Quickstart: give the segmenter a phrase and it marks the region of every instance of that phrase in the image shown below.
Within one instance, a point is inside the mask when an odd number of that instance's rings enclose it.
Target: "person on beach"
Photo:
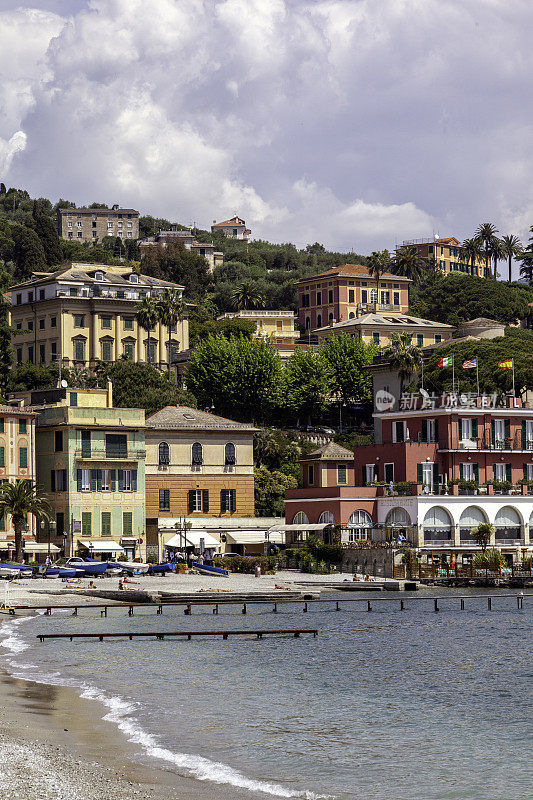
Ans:
[[[198,563],[201,565],[203,565],[204,561],[204,558],[202,553],[200,553],[198,557],[197,562]]]
[[[97,588],[92,580],[89,583],[88,588],[93,589]]]

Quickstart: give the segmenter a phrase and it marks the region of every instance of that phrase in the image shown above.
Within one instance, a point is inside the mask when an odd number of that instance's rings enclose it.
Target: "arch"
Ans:
[[[203,449],[201,443],[195,442],[192,446],[192,465],[199,465],[203,464]]]
[[[236,451],[235,444],[231,442],[227,442],[225,446],[225,465],[235,465],[236,461]]]
[[[358,509],[351,514],[347,524],[348,530],[348,541],[351,542],[371,538],[372,520],[370,514],[364,510]]]
[[[521,516],[517,510],[510,506],[503,506],[497,513],[495,517],[495,527],[511,527],[520,526],[522,522]]]
[[[317,328],[321,328],[322,326],[322,316],[323,315],[319,314],[317,316]]]
[[[355,314],[354,312],[350,312],[349,315],[349,319],[353,319],[355,318]]]
[[[168,443],[163,441],[159,443],[158,450],[158,461],[160,465],[166,465],[170,464],[170,449]]]
[[[326,511],[322,512],[318,520],[319,525],[320,524],[335,524],[334,514],[330,511],[326,510]]]
[[[328,321],[330,324],[334,322],[334,316],[333,312],[330,312],[328,316]]]
[[[386,518],[385,523],[386,527],[391,527],[396,526],[400,527],[411,526],[411,520],[409,515],[405,509],[401,507],[394,507],[388,514]]]
[[[468,506],[462,513],[459,522],[460,528],[470,527],[474,527],[481,523],[488,521],[486,516],[482,509],[476,506]]]
[[[298,511],[300,512],[297,512],[293,519],[292,524],[297,525],[301,524],[302,525],[309,524],[309,519],[307,515],[302,511]]]
[[[450,514],[445,508],[438,506],[434,506],[426,512],[423,523],[424,542],[439,541],[448,541],[452,539],[453,521]]]

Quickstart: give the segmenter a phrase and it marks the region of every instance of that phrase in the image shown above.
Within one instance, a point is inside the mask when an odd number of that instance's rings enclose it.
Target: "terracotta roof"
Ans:
[[[217,223],[213,223],[212,228],[215,227],[233,226],[234,227],[245,227],[245,221],[235,216],[234,218]]]
[[[476,326],[481,325],[485,325],[489,327],[504,327],[504,324],[498,321],[487,318],[480,317],[475,319],[466,321],[459,326],[461,328],[468,326],[474,325]]]
[[[317,460],[347,460],[352,461],[354,457],[354,452],[337,444],[337,443],[331,441],[326,444],[314,451],[313,451],[302,458],[301,461],[305,461],[310,459]]]
[[[193,430],[228,430],[253,432],[257,429],[250,424],[241,423],[193,408],[182,406],[167,406],[146,419],[146,428]]]
[[[352,277],[357,276],[376,280],[371,274],[368,267],[358,264],[346,264],[335,268],[330,269],[321,273],[301,279],[296,283],[306,283],[325,278],[335,276],[343,276]],[[389,280],[393,279],[397,281],[410,282],[412,280],[402,276],[387,272],[380,275],[380,280]]]
[[[0,407],[0,414],[11,414],[29,416],[37,416],[37,414],[28,408],[1,404]]]

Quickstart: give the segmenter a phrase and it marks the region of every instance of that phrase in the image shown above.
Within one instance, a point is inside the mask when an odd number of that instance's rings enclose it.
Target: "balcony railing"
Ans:
[[[136,449],[132,448],[120,449],[90,448],[92,449],[79,449],[75,451],[75,459],[85,461],[120,460],[124,461],[143,460],[146,456],[146,449]]]
[[[479,437],[459,440],[457,444],[447,447],[439,446],[439,449],[451,450],[478,450],[501,451],[533,451],[533,439],[527,438],[523,439],[520,431],[515,436],[502,439],[497,439],[493,440],[490,436]]]

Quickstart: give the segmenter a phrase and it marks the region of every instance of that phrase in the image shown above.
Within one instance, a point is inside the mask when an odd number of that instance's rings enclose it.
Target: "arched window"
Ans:
[[[363,510],[356,510],[351,515],[348,521],[348,542],[370,538],[370,534],[372,526],[372,520],[369,514]]]
[[[335,522],[334,516],[332,512],[330,511],[323,511],[318,520],[319,525],[320,524],[334,524]]]
[[[472,541],[471,532],[478,524],[486,522],[488,521],[483,511],[479,507],[470,506],[465,509],[461,515],[459,522],[460,532],[460,537],[462,542]]]
[[[192,465],[203,465],[203,450],[202,446],[199,442],[195,442],[192,446]]]
[[[424,542],[451,540],[452,536],[452,528],[453,524],[451,516],[445,508],[436,506],[428,510],[424,518],[423,526],[424,530]]]
[[[322,316],[323,315],[319,314],[317,316],[317,328],[321,328],[322,326]]]
[[[511,539],[521,539],[521,519],[518,511],[510,506],[505,506],[498,511],[495,518],[495,526],[496,530],[495,535],[496,540]]]
[[[236,461],[236,456],[235,445],[230,442],[225,444],[225,465],[235,465]]]
[[[129,281],[132,283],[133,283],[137,284],[139,280],[138,275],[135,273],[131,273],[129,277]]]
[[[385,523],[386,527],[391,527],[395,526],[399,527],[403,527],[411,525],[411,521],[409,515],[402,507],[397,507],[392,509],[387,516]]]
[[[305,525],[305,524],[309,524],[309,520],[305,512],[301,511],[294,516],[292,524],[296,525],[300,524]]]
[[[378,299],[378,294],[377,289],[373,288],[375,289],[371,289],[370,294],[370,302],[372,303],[376,303]]]
[[[328,316],[328,320],[330,324],[334,322],[334,316],[333,312],[330,312]]]
[[[96,271],[94,275],[95,280],[99,281],[103,281],[104,279],[104,273],[101,271]]]
[[[349,319],[353,319],[355,318],[355,314],[354,312],[350,312],[349,315]]]
[[[170,462],[170,452],[168,443],[164,442],[160,442],[158,450],[159,464],[162,465],[168,465]]]

